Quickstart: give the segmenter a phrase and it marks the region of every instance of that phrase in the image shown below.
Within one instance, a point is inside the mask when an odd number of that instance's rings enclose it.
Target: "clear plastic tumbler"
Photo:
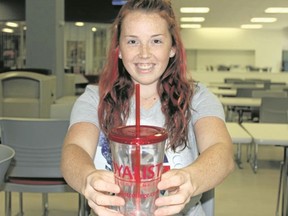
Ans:
[[[109,133],[109,138],[111,145],[112,156],[114,173],[116,182],[120,187],[121,190],[119,195],[125,199],[125,206],[120,207],[119,211],[126,216],[152,216],[155,210],[156,210],[155,201],[159,196],[159,190],[157,189],[157,185],[161,178],[164,156],[165,142],[168,136],[165,129],[158,127],[141,125],[137,132],[136,126],[126,126],[115,128]]]

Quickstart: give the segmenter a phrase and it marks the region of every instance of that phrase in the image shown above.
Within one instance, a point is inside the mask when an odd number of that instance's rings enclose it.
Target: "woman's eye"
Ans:
[[[153,42],[155,44],[161,44],[163,42],[159,39],[154,39]]]
[[[136,44],[137,43],[136,40],[130,40],[129,39],[128,44]]]

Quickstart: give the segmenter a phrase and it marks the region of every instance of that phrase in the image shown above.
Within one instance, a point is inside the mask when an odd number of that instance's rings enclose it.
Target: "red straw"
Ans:
[[[135,175],[136,185],[136,209],[139,213],[141,209],[141,194],[140,187],[141,181],[140,170],[141,164],[140,159],[141,161],[140,150],[140,146],[138,142],[136,145],[136,153],[135,157],[136,161],[136,171]],[[139,138],[140,136],[140,85],[138,84],[136,84],[136,95],[135,93],[136,101],[136,137]]]
[[[136,100],[136,136],[139,137],[140,137],[140,85],[138,84],[136,84],[136,96],[135,94]]]

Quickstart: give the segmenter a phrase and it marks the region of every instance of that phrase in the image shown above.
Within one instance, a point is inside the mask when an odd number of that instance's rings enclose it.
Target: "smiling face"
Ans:
[[[123,20],[120,37],[119,46],[120,49],[119,54],[119,58],[121,58],[126,69],[130,75],[134,82],[144,85],[156,85],[160,77],[164,72],[167,67],[170,58],[175,55],[175,49],[172,45],[172,40],[166,20],[156,13],[149,13],[138,11],[128,13]]]

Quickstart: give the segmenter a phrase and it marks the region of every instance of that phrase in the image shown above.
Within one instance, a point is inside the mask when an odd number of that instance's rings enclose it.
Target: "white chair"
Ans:
[[[60,169],[60,165],[62,146],[67,129],[69,124],[69,120],[42,119],[14,118],[5,118],[0,119],[1,135],[2,142],[11,147],[15,150],[16,154],[7,173],[6,181],[4,181],[3,188],[5,192],[5,212],[6,216],[11,216],[11,192],[20,192],[20,215],[23,215],[22,193],[26,192],[43,194],[43,215],[48,215],[48,193],[52,193],[77,192],[67,185],[62,176]],[[79,194],[79,215],[83,215],[83,209],[84,205],[83,201],[83,197]]]
[[[5,175],[7,171],[13,157],[14,157],[15,153],[14,149],[6,145],[0,144],[0,191],[1,189],[1,185],[2,185],[4,181]]]

